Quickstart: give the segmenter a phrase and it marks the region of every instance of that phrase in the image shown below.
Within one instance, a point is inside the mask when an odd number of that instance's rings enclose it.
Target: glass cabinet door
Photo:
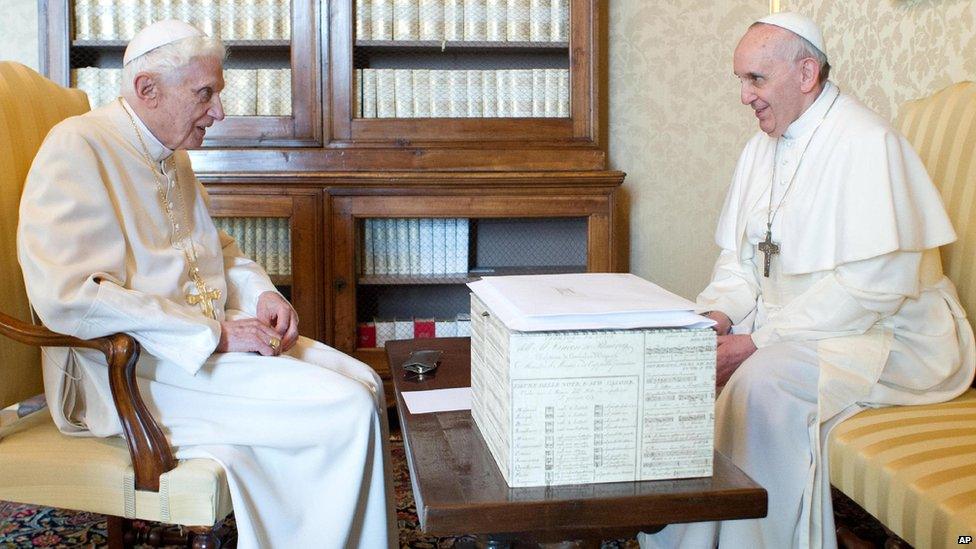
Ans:
[[[360,141],[553,141],[591,137],[585,124],[593,79],[590,49],[581,46],[589,39],[596,12],[592,0],[338,0],[330,4],[334,21],[348,21],[348,25],[334,24],[331,45],[334,60],[332,76],[339,89],[333,89],[333,138]]]
[[[224,65],[225,88],[221,95],[227,119],[210,129],[203,147],[305,145],[320,142],[320,83],[316,69],[319,49],[316,24],[317,0],[61,0],[47,3],[42,19],[48,26],[47,35],[50,41],[61,35],[67,38],[64,48],[47,47],[46,71],[53,80],[85,90],[93,108],[113,100],[120,94],[122,57],[127,43],[138,30],[155,21],[174,18],[193,24],[207,34],[221,38],[229,52]]]

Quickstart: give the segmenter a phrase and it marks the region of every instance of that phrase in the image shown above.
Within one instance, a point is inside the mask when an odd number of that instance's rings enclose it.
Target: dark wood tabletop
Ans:
[[[416,507],[422,530],[431,535],[484,534],[516,534],[540,541],[575,539],[607,539],[634,535],[640,531],[652,531],[671,523],[764,517],[767,509],[767,493],[721,453],[715,452],[713,477],[660,481],[625,482],[522,488],[509,488],[468,410],[411,415],[404,402],[401,392],[470,386],[470,341],[467,337],[394,341],[387,342],[386,348],[395,388],[397,406]],[[440,367],[422,380],[407,375],[400,366],[409,353],[419,349],[436,349],[444,351]]]

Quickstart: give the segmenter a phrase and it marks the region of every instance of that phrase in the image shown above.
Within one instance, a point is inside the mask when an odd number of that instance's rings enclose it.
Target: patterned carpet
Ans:
[[[43,547],[98,548],[106,546],[106,522],[104,516],[88,513],[81,513],[49,508],[42,508],[0,501],[0,549]],[[441,549],[474,547],[475,540],[474,536],[464,536],[440,538],[426,536],[420,531],[405,461],[402,443],[395,434],[391,443],[400,549]],[[855,504],[838,493],[834,493],[834,500],[838,517],[862,538],[883,547],[888,536],[882,527]],[[637,545],[635,540],[604,541],[602,549],[636,549]]]

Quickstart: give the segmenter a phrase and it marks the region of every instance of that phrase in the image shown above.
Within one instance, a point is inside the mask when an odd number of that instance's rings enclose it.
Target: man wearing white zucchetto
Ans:
[[[257,264],[245,257],[231,238],[215,228],[208,212],[207,193],[195,177],[185,149],[201,146],[207,128],[225,117],[221,106],[223,45],[185,23],[171,19],[147,26],[132,39],[124,54],[122,98],[54,126],[42,145],[29,172],[20,207],[18,249],[29,297],[39,317],[52,330],[86,339],[122,332],[132,335],[144,349],[136,369],[141,392],[179,458],[211,458],[225,467],[237,523],[239,547],[391,547],[395,541],[391,479],[388,471],[385,405],[381,381],[368,366],[323,344],[298,336],[296,313]],[[104,437],[121,435],[103,357],[81,349],[47,348],[43,360],[46,395],[57,427],[67,434]]]
[[[715,235],[721,249],[710,284],[698,297],[698,306],[718,323],[717,382],[725,385],[716,403],[716,447],[768,491],[768,516],[762,519],[669,526],[657,534],[641,536],[642,547],[748,548],[836,547],[825,442],[831,426],[868,406],[945,402],[963,392],[972,381],[975,368],[973,334],[950,281],[942,275],[937,248],[956,239],[939,195],[910,144],[886,122],[828,80],[829,67],[821,31],[813,21],[795,13],[776,13],[759,20],[749,28],[734,52],[734,72],[741,84],[741,102],[753,109],[761,130],[747,144],[738,162]]]

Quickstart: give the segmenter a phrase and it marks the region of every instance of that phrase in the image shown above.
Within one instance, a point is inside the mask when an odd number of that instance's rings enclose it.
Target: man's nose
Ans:
[[[211,105],[207,113],[209,116],[215,119],[215,121],[220,121],[224,119],[225,115],[219,93],[215,93],[211,101]]]
[[[748,83],[742,83],[740,89],[740,100],[744,105],[748,105],[755,101],[757,97],[752,88]]]

